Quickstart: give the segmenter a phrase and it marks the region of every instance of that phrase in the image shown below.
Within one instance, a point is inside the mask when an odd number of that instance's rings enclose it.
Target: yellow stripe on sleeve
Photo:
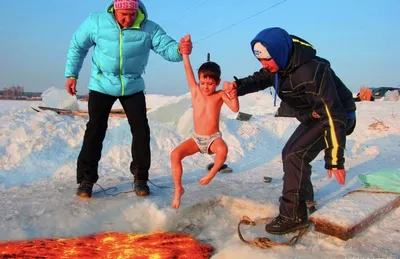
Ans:
[[[327,105],[325,101],[321,98],[322,101],[325,107],[326,113],[328,118],[328,122],[330,127],[330,133],[332,144],[332,166],[335,165],[337,165],[338,158],[338,154],[339,144],[337,138],[335,129],[332,117]]]

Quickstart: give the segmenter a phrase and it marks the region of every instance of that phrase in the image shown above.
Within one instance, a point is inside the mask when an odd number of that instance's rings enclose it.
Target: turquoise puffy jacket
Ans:
[[[93,13],[88,17],[73,35],[68,53],[65,74],[65,78],[73,77],[78,79],[83,62],[90,48],[93,47],[92,66],[92,70],[88,89],[95,91],[114,96],[132,95],[145,89],[145,84],[141,75],[143,74],[148,61],[150,50],[152,50],[160,55],[166,60],[174,62],[182,61],[182,57],[178,50],[178,43],[165,33],[165,31],[157,24],[152,21],[147,19],[147,14],[144,4],[140,2],[138,15],[132,27],[121,29],[115,19],[113,12],[113,4],[110,5],[105,12]]]

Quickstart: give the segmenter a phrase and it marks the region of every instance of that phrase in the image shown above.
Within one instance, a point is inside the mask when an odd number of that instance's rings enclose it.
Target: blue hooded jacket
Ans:
[[[271,57],[279,67],[279,71],[283,71],[288,65],[290,60],[290,56],[292,52],[292,37],[284,30],[278,27],[274,27],[265,29],[258,33],[255,38],[251,42],[251,48],[254,54],[253,50],[255,43],[259,42],[266,48],[269,53]],[[274,106],[276,106],[276,97],[279,90],[279,81],[278,72],[275,75],[275,87]]]
[[[78,78],[84,60],[90,48],[94,46],[91,65],[92,69],[88,89],[113,96],[132,95],[145,89],[145,84],[142,76],[148,61],[150,50],[152,50],[163,57],[165,60],[176,62],[182,61],[182,57],[178,50],[178,43],[165,33],[165,31],[157,24],[152,21],[147,19],[148,15],[143,3],[139,1],[139,8],[137,17],[132,27],[121,29],[115,19],[113,12],[113,3],[109,4],[106,11],[91,14],[81,25],[74,34],[72,38],[67,56],[67,60],[65,72],[65,77],[69,77]]]
[[[289,35],[283,30],[279,28],[269,28],[259,33],[251,43],[252,48],[259,41],[268,51],[279,67],[274,79],[274,75],[266,69],[261,69],[252,75],[240,79],[235,78],[238,96],[263,90],[273,85],[284,103],[288,104],[294,111],[296,117],[302,124],[309,125],[320,121],[325,132],[324,138],[326,142],[325,155],[325,169],[344,169],[344,150],[346,146],[346,135],[351,134],[355,126],[355,116],[356,106],[351,92],[335,73],[331,67],[328,61],[316,55],[316,49],[308,42],[294,35]],[[348,119],[354,120],[352,127],[347,128]],[[313,116],[314,111],[320,116],[318,119]]]

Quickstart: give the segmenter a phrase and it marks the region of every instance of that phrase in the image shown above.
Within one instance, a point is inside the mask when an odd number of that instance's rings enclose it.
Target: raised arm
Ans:
[[[193,94],[198,89],[198,85],[195,79],[191,64],[190,62],[189,55],[186,54],[182,54],[185,71],[187,80],[190,90],[192,93]]]
[[[182,54],[183,60],[186,76],[189,87],[192,94],[192,95],[197,92],[198,88],[198,85],[195,78],[192,67],[190,61],[189,54],[183,53]],[[190,35],[186,35],[181,41],[190,41]]]

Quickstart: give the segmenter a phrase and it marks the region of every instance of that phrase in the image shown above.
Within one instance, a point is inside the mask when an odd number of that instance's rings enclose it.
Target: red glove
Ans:
[[[328,172],[328,177],[331,178],[332,178],[332,173],[334,174],[336,178],[338,183],[342,185],[346,184],[345,183],[346,173],[345,169],[329,169]]]
[[[75,78],[70,78],[72,77],[68,78],[67,79],[65,85],[67,92],[72,96],[76,95],[77,91],[76,89],[76,85],[77,83]]]

